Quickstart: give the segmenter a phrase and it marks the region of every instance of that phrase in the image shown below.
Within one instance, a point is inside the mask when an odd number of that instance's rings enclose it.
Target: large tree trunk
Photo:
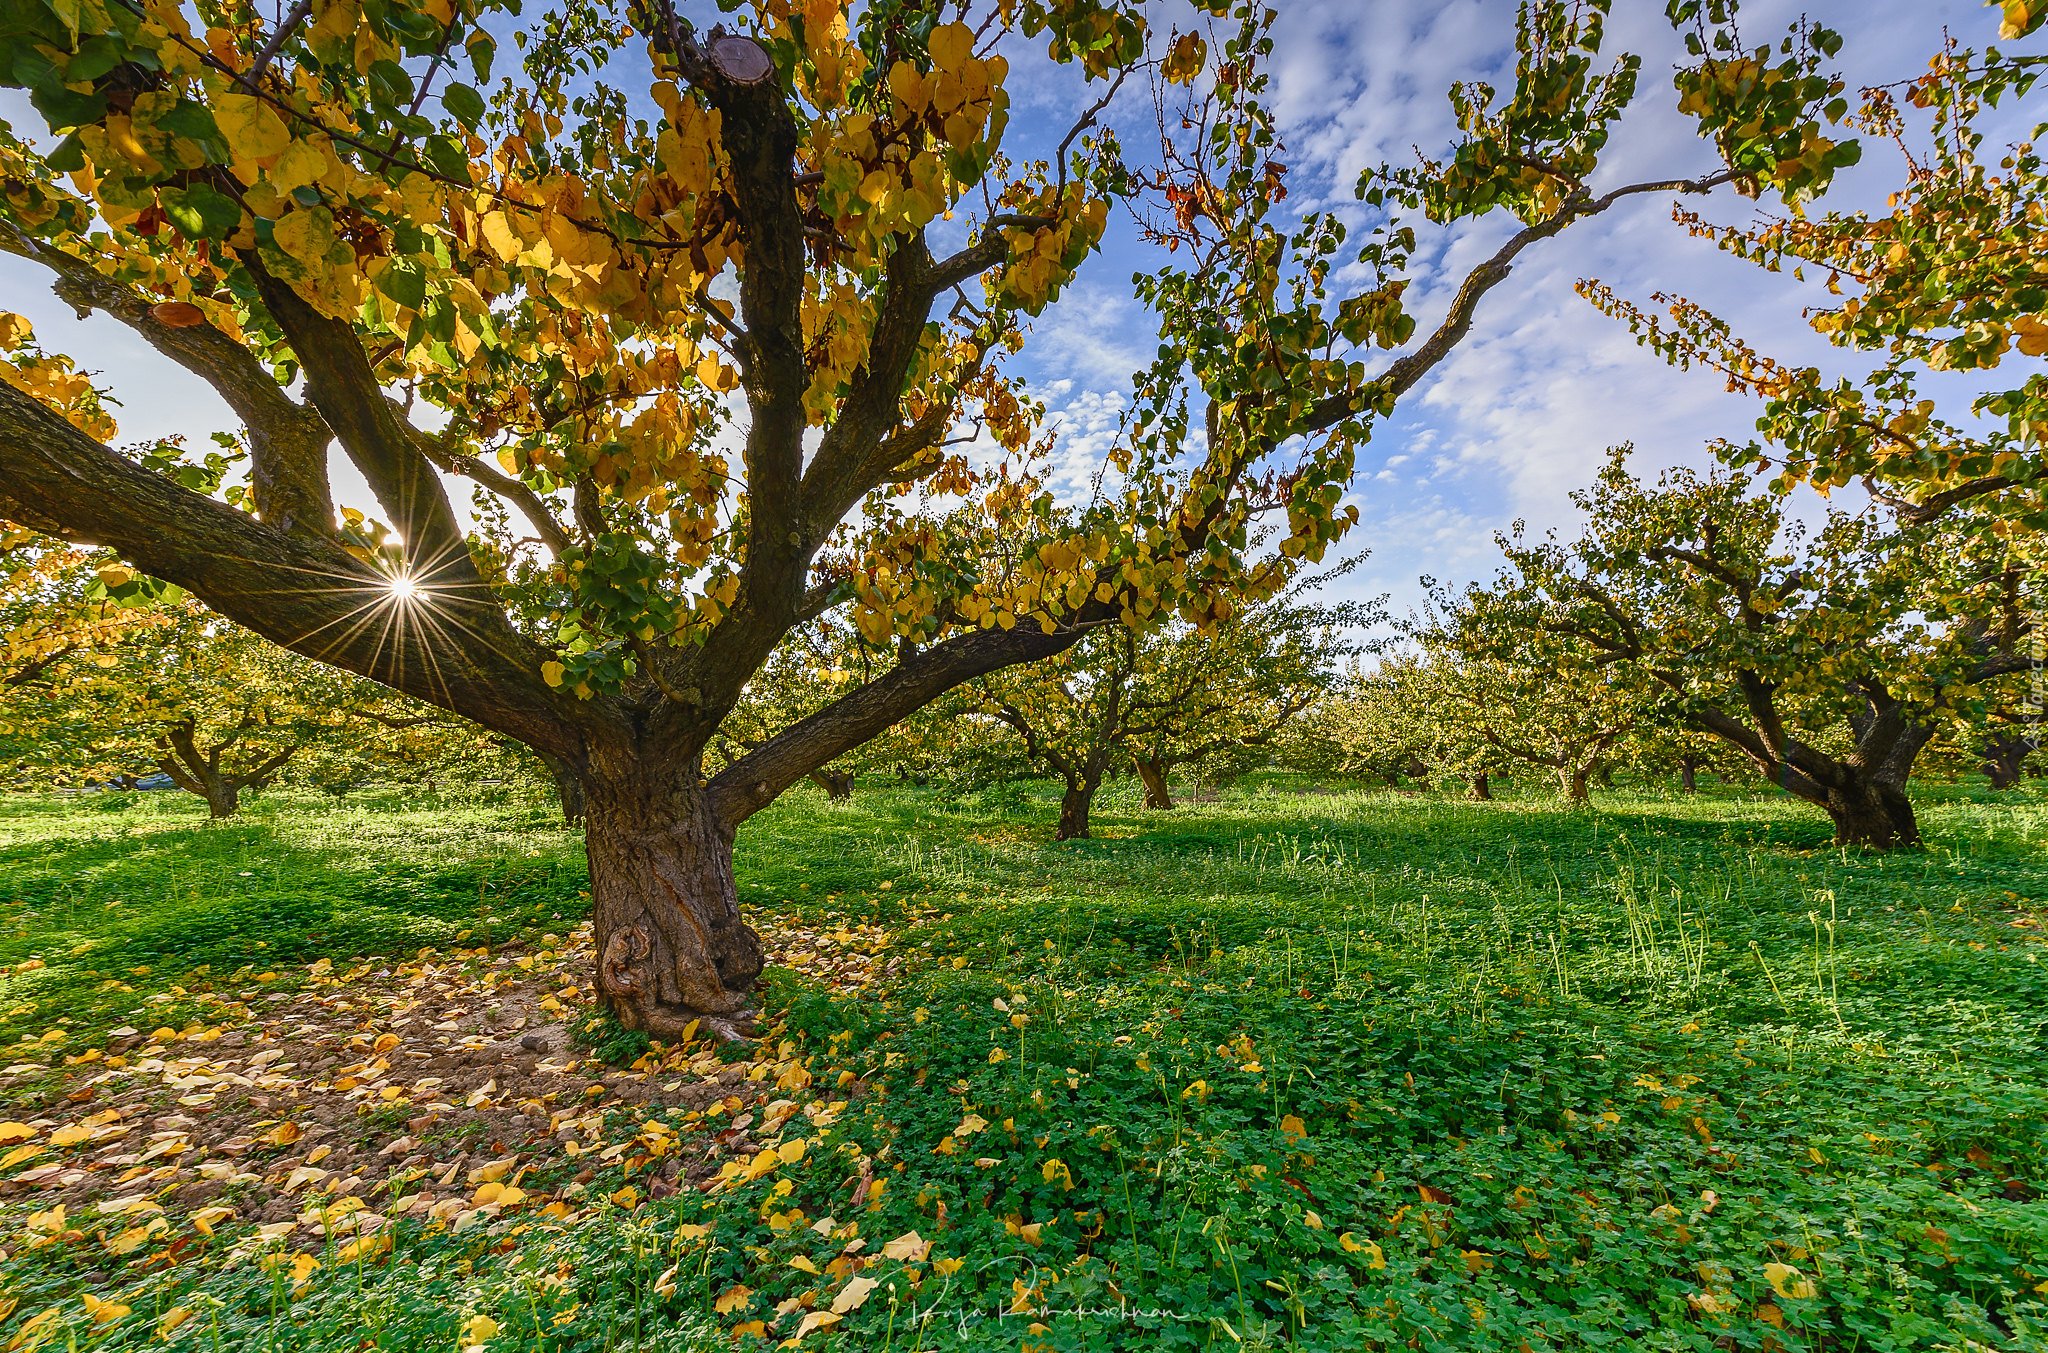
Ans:
[[[1921,845],[1915,812],[1902,790],[1873,778],[1853,777],[1838,786],[1829,786],[1823,806],[1835,824],[1836,845],[1858,845],[1880,850]]]
[[[668,1040],[679,1040],[692,1022],[701,1021],[701,1032],[729,1038],[746,1034],[742,1012],[765,959],[759,938],[740,918],[732,864],[734,836],[699,787],[694,769],[647,767],[613,781],[593,777],[585,780],[586,825],[599,995],[625,1026]]]
[[[1984,772],[1989,777],[1993,790],[2004,790],[2014,788],[2024,776],[2026,759],[2034,749],[2034,742],[2028,738],[2010,734],[1994,734],[1986,737],[1982,746]]]
[[[1084,781],[1069,784],[1063,796],[1059,823],[1056,832],[1056,840],[1085,839],[1090,837],[1089,818],[1093,795],[1097,787],[1095,782]]]
[[[1486,773],[1480,773],[1470,777],[1468,797],[1474,800],[1483,801],[1491,801],[1493,797],[1490,788],[1490,779]]]
[[[206,788],[205,797],[208,804],[210,818],[216,820],[229,818],[237,812],[239,805],[239,787],[225,781],[217,781]]]
[[[1577,803],[1589,802],[1590,797],[1588,787],[1590,768],[1576,768],[1559,766],[1557,772],[1561,792],[1568,802]]]
[[[1175,807],[1164,765],[1156,759],[1149,760],[1133,756],[1133,764],[1145,788],[1144,807],[1148,809],[1169,810]]]
[[[830,801],[851,800],[854,775],[849,772],[820,769],[811,773],[808,777],[812,782],[825,790]]]

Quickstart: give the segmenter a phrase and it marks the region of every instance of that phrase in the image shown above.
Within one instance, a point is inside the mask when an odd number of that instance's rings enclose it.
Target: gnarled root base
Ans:
[[[588,786],[586,810],[599,995],[625,1026],[664,1040],[679,1040],[694,1022],[699,1034],[742,1039],[751,1023],[744,1012],[765,958],[758,937],[740,918],[732,869],[732,840],[705,804],[689,795],[659,796],[650,804]]]

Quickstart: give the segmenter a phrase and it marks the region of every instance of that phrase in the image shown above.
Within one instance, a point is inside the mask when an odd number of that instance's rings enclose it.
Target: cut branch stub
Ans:
[[[764,47],[751,37],[714,31],[704,48],[707,59],[712,68],[727,81],[742,85],[757,85],[771,78],[774,73],[773,61]]]

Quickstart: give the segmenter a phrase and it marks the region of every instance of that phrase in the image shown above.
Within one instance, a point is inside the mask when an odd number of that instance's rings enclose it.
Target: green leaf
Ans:
[[[74,83],[97,79],[123,63],[127,55],[126,46],[117,35],[99,34],[82,42],[64,69],[65,82]]]
[[[485,102],[477,90],[465,84],[453,83],[446,88],[442,95],[442,105],[472,131],[477,128],[485,112]]]
[[[398,304],[414,310],[422,309],[426,292],[426,277],[417,260],[401,257],[393,259],[375,278],[376,289],[383,295]]]
[[[403,67],[387,59],[373,62],[367,74],[373,98],[377,101],[395,108],[401,108],[409,103],[413,97],[414,90],[411,76]]]
[[[95,93],[80,93],[67,89],[54,74],[30,93],[31,102],[53,130],[64,130],[92,124],[104,116],[107,105],[106,96]]]
[[[238,202],[208,185],[198,184],[182,190],[165,189],[158,195],[167,216],[187,238],[224,239],[235,230],[241,219],[242,211]]]
[[[61,21],[74,43],[77,39],[80,25],[81,0],[44,0],[45,7]]]
[[[437,134],[426,139],[423,144],[427,160],[433,169],[443,176],[465,184],[470,184],[469,163],[466,151],[451,137]]]

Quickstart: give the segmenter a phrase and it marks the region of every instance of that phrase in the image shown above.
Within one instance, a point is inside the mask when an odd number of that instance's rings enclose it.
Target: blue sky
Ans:
[[[1573,293],[1577,279],[1597,276],[1643,304],[1655,290],[1681,291],[1722,314],[1764,352],[1833,370],[1865,370],[1819,341],[1801,321],[1801,306],[1826,303],[1820,287],[1756,269],[1688,236],[1669,220],[1675,195],[1648,196],[1580,225],[1524,254],[1512,277],[1486,297],[1467,342],[1377,428],[1348,499],[1362,514],[1343,549],[1371,556],[1339,586],[1346,596],[1392,593],[1397,613],[1420,602],[1419,574],[1456,582],[1491,576],[1500,561],[1493,535],[1522,518],[1536,531],[1573,524],[1570,492],[1589,483],[1611,443],[1634,442],[1638,471],[1712,461],[1705,445],[1716,436],[1746,441],[1760,410],[1753,399],[1728,393],[1710,373],[1675,371]],[[1454,132],[1446,91],[1460,77],[1511,82],[1513,0],[1280,0],[1273,88],[1296,205],[1358,211],[1351,189],[1364,166],[1446,146]],[[1066,462],[1077,489],[1113,428],[1129,383],[1113,378],[1142,364],[1154,343],[1152,325],[1128,295],[1132,268],[1157,265],[1124,236],[1040,325],[1024,369],[1067,421]],[[1997,12],[1971,0],[1840,0],[1803,4],[1749,2],[1742,15],[1747,42],[1775,41],[1802,11],[1845,35],[1839,65],[1851,89],[1920,75],[1947,31],[1973,48],[1996,42]],[[1706,173],[1716,167],[1710,149],[1677,114],[1669,73],[1683,51],[1652,0],[1616,0],[1607,52],[1634,51],[1645,58],[1638,102],[1613,139],[1594,187]],[[1426,333],[1471,265],[1487,257],[1514,226],[1504,218],[1425,243],[1408,300]],[[1901,175],[1894,148],[1866,144],[1864,162],[1844,177],[1830,201],[1877,207]],[[1760,207],[1726,190],[1687,203],[1722,224],[1749,222]],[[1135,145],[1150,105],[1127,98],[1120,107]]]
[[[1376,431],[1350,496],[1363,518],[1342,549],[1371,555],[1341,586],[1345,595],[1393,594],[1397,611],[1419,602],[1418,574],[1455,582],[1490,575],[1499,560],[1492,534],[1523,518],[1536,530],[1571,524],[1570,491],[1588,483],[1610,443],[1634,441],[1639,469],[1705,461],[1712,437],[1747,438],[1758,409],[1707,374],[1673,371],[1572,293],[1575,280],[1594,275],[1641,302],[1657,289],[1680,290],[1723,314],[1760,348],[1779,356],[1854,371],[1800,323],[1801,305],[1819,303],[1819,290],[1728,258],[1670,223],[1671,197],[1647,196],[1533,249],[1483,304],[1470,339]],[[1365,165],[1444,147],[1453,131],[1445,91],[1459,78],[1511,80],[1513,0],[1278,0],[1274,89],[1294,205],[1358,211],[1351,188]],[[1131,297],[1131,272],[1157,263],[1133,238],[1127,218],[1115,218],[1103,252],[1039,322],[1017,366],[1060,422],[1059,487],[1083,494],[1128,402],[1129,379],[1155,345],[1153,321]],[[28,314],[46,342],[104,373],[121,398],[124,441],[181,433],[196,441],[231,422],[212,392],[166,363],[115,321],[75,319],[30,266],[0,255],[0,306]],[[1996,12],[1972,0],[1750,0],[1743,20],[1751,44],[1775,39],[1802,10],[1846,35],[1840,65],[1852,88],[1918,75],[1948,30],[1970,47],[1996,41]],[[1682,53],[1655,0],[1617,0],[1607,50],[1640,52],[1645,65],[1638,105],[1615,135],[1596,186],[1711,172],[1712,154],[1675,112],[1668,71]],[[1077,79],[1028,59],[1013,62],[1013,152],[1045,155],[1081,106]],[[1407,300],[1427,331],[1461,277],[1512,228],[1503,220],[1424,240]],[[1889,147],[1871,146],[1835,196],[1851,204],[1878,205],[1900,169]],[[1151,142],[1149,96],[1134,84],[1109,112],[1135,153]],[[1744,223],[1757,208],[1727,191],[1691,203],[1721,223]],[[23,98],[0,96],[0,114],[22,131],[41,129]],[[368,495],[337,455],[337,497],[368,506]],[[1186,12],[1162,2],[1160,28]]]

